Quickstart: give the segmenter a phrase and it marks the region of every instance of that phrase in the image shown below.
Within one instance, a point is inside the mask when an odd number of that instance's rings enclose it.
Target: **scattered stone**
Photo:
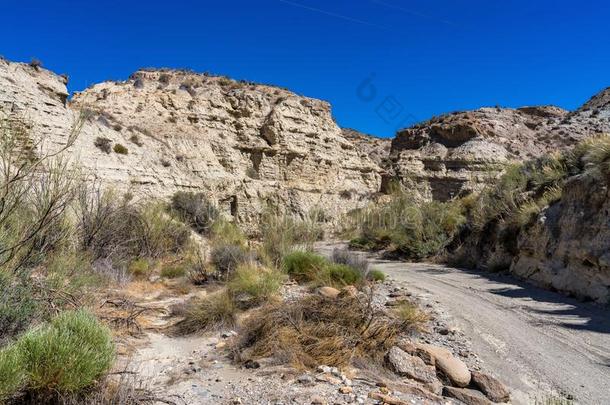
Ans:
[[[378,392],[370,392],[368,396],[372,399],[375,400],[380,401],[385,404],[392,405],[409,405],[409,403],[402,400],[401,399],[389,396],[389,395]]]
[[[510,394],[506,386],[497,379],[487,374],[475,371],[472,371],[472,381],[476,387],[480,389],[491,401],[496,402],[508,402],[510,399]]]
[[[321,373],[330,373],[332,368],[328,366],[324,365],[320,365],[317,367],[317,371]]]
[[[232,330],[227,332],[222,333],[221,337],[227,339],[231,337],[239,335],[238,334],[238,333]]]
[[[353,392],[353,388],[349,386],[344,386],[339,388],[339,392],[342,394],[351,394]]]
[[[215,345],[216,350],[217,349],[218,350],[224,349],[227,345],[227,343],[223,341],[219,342]]]
[[[315,395],[310,398],[311,402],[312,405],[327,405],[328,403],[324,398],[318,395]]]
[[[331,375],[324,373],[326,374],[321,374],[315,377],[316,381],[329,383],[330,384],[334,385],[338,385],[342,383],[343,382],[339,379]]]
[[[446,375],[453,384],[459,387],[465,387],[469,385],[471,378],[471,374],[466,364],[456,357],[447,349],[427,344],[419,345],[419,348],[427,352],[435,359],[436,367]]]
[[[488,400],[486,396],[480,392],[472,389],[451,387],[444,387],[443,394],[448,397],[456,399],[462,402],[467,405],[490,405],[493,403]]]
[[[257,369],[261,367],[260,363],[256,361],[252,360],[249,360],[244,363],[244,367],[248,369]]]
[[[304,374],[297,377],[297,381],[301,384],[305,385],[306,386],[312,386],[316,383],[315,382],[312,376],[308,374]]]
[[[326,287],[321,287],[316,291],[322,296],[328,298],[335,299],[339,296],[340,292],[338,289],[332,287],[324,286]]]

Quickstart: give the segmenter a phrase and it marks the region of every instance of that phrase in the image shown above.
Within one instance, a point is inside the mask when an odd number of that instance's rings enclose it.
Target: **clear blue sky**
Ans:
[[[390,0],[341,0],[159,1],[7,1],[3,2],[0,29],[0,54],[11,60],[27,61],[36,56],[49,69],[70,75],[70,91],[81,90],[94,83],[109,79],[123,80],[140,67],[182,67],[284,86],[302,94],[331,101],[338,124],[381,136],[393,136],[396,127],[440,113],[489,105],[516,106],[538,104],[554,104],[570,109],[576,108],[596,92],[610,85],[610,1],[590,1]],[[373,88],[362,85],[372,75]]]

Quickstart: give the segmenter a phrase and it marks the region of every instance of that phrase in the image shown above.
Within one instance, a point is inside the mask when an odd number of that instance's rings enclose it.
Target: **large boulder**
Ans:
[[[472,374],[472,383],[479,389],[491,400],[498,403],[503,402],[508,402],[510,399],[510,394],[506,386],[497,379],[487,374],[475,371],[470,374]]]
[[[386,357],[387,364],[395,373],[401,376],[409,378],[422,383],[428,387],[433,392],[439,394],[442,388],[442,386],[436,376],[436,371],[434,367],[428,365],[420,358],[407,353],[395,345],[389,351]]]
[[[466,364],[456,357],[447,349],[427,344],[423,344],[418,346],[435,359],[436,368],[442,372],[456,387],[465,387],[469,385],[471,380],[471,374]]]

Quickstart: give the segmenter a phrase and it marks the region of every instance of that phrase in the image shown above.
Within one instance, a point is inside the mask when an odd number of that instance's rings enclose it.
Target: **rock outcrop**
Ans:
[[[586,173],[569,178],[563,189],[561,200],[545,209],[539,216],[535,224],[519,235],[517,243],[517,252],[510,267],[511,272],[538,285],[571,294],[584,299],[590,299],[603,303],[610,303],[610,181],[605,181]]]
[[[81,111],[87,111],[87,116],[78,139],[70,151],[76,162],[103,183],[140,197],[164,198],[179,190],[202,191],[218,204],[219,208],[253,230],[261,213],[269,205],[275,205],[299,216],[314,209],[321,210],[331,220],[340,214],[368,203],[370,195],[379,191],[381,178],[379,166],[345,137],[332,118],[329,103],[300,96],[280,88],[175,70],[142,70],[135,73],[126,81],[100,83],[76,95],[69,101],[65,78],[41,68],[0,60],[0,105],[3,111],[18,114],[32,126],[32,135],[40,138],[46,148],[52,149],[64,144]],[[127,149],[118,154],[111,149],[120,144]]]
[[[506,164],[513,161],[521,161],[568,148],[587,136],[610,132],[610,90],[606,90],[593,98],[579,110],[571,112],[552,106],[534,107],[525,107],[517,109],[497,108],[482,108],[478,110],[454,113],[435,118],[399,132],[392,142],[390,167],[393,176],[411,189],[417,190],[424,199],[446,200],[480,190],[483,186],[496,178]]]

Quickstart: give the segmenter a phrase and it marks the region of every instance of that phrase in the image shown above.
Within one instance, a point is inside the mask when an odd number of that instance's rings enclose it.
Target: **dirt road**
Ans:
[[[511,277],[456,269],[433,264],[394,262],[372,259],[374,267],[381,270],[396,280],[407,283],[411,291],[435,303],[448,313],[455,323],[472,341],[473,349],[483,361],[485,367],[502,379],[513,391],[514,403],[530,404],[550,393],[557,395],[572,396],[577,404],[610,404],[610,309],[577,301],[556,293],[540,289]],[[328,252],[335,245],[324,245],[320,250]]]

